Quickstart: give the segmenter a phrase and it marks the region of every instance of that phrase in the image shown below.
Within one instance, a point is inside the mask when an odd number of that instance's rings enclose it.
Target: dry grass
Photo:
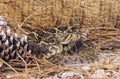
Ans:
[[[119,55],[112,57],[106,59],[102,61],[97,61],[93,63],[87,64],[76,64],[65,66],[67,67],[58,66],[49,62],[48,60],[44,59],[37,59],[36,57],[32,56],[27,52],[24,50],[25,53],[28,54],[28,57],[33,58],[33,62],[27,63],[25,61],[20,55],[19,57],[23,60],[21,61],[13,62],[9,62],[9,63],[2,60],[1,60],[5,65],[6,63],[7,67],[3,68],[1,74],[2,72],[1,77],[7,79],[25,79],[32,78],[30,79],[39,78],[43,78],[48,77],[48,79],[57,79],[56,74],[58,74],[58,76],[61,72],[63,73],[67,71],[71,72],[78,73],[84,77],[86,79],[97,79],[97,78],[98,74],[102,73],[107,75],[102,75],[102,78],[107,79],[112,79],[115,74],[113,76],[111,73],[120,73],[119,64],[120,66],[119,61],[115,62],[114,61],[119,58]],[[98,52],[101,47],[106,44],[110,45],[108,44],[112,42],[113,42],[113,47],[117,43],[118,45],[120,41],[119,39],[120,37],[119,33],[120,31],[115,28],[104,28],[98,27],[100,28],[87,28],[91,30],[90,31],[88,35],[88,39],[93,41],[97,44],[96,47],[97,47],[96,51]],[[74,76],[67,78],[70,79],[75,78],[77,79],[81,78],[78,76]],[[84,70],[84,69],[82,68],[87,66],[89,69],[89,71]],[[111,50],[108,52],[113,52],[115,53],[116,51]],[[116,75],[118,77],[119,75],[120,74]],[[114,42],[117,42],[115,44],[114,43]],[[64,79],[66,78],[61,78]],[[102,50],[101,52],[103,52]],[[21,68],[20,66],[21,64]],[[3,71],[4,69],[4,73]],[[8,71],[9,69],[9,73]],[[119,47],[118,48],[119,50]],[[94,77],[96,78],[93,78]]]
[[[119,0],[98,0],[88,0],[82,1],[78,0],[72,1],[74,0],[49,0],[45,1],[41,0],[30,0],[32,1],[24,0],[19,1],[13,0],[1,0],[0,3],[0,10],[1,10],[0,14],[6,17],[11,25],[16,26],[19,24],[21,26],[25,28],[35,28],[48,29],[53,27],[57,27],[61,25],[71,25],[79,27],[98,27],[104,25],[108,27],[118,27],[119,29],[119,16],[120,18],[119,11]]]
[[[93,41],[96,42],[97,46],[97,51],[105,44],[107,44],[111,42],[120,42],[120,32],[119,27],[120,29],[120,23],[119,19],[120,15],[119,4],[119,0],[80,0],[44,0],[17,0],[0,0],[0,15],[3,15],[7,20],[9,24],[13,29],[16,32],[20,35],[23,35],[29,32],[29,29],[47,29],[55,27],[59,27],[61,25],[74,26],[79,27],[81,31],[83,31],[87,29],[91,32],[88,35],[88,39]],[[75,68],[74,67],[70,68],[65,68],[58,66],[55,65],[44,59],[37,60],[34,56],[33,59],[35,63],[36,64],[26,64],[23,59],[22,64],[26,67],[24,68],[13,68],[13,66],[21,64],[21,62],[19,63],[6,63],[9,69],[14,70],[7,73],[3,73],[3,71],[1,76],[0,74],[0,79],[30,79],[46,77],[47,76],[68,70],[69,71],[82,72],[86,77],[84,78],[89,79],[91,79],[90,74],[94,73],[96,69],[104,69],[102,68],[108,69],[104,71],[107,71],[114,70],[118,67],[119,63],[114,63],[108,62],[105,60],[102,62],[97,62],[92,64],[90,71],[86,73],[83,69],[82,71],[80,66],[78,70],[73,69]],[[112,79],[112,76],[107,77],[106,75],[105,79]],[[35,66],[31,68],[27,67],[30,66]],[[114,58],[118,58],[120,56],[118,56]],[[119,68],[117,72],[120,72]],[[1,62],[5,63],[4,61]],[[91,65],[90,63],[88,66]]]
[[[34,64],[34,67],[28,68],[14,68],[18,71],[17,72],[13,72],[11,71],[3,73],[5,74],[0,74],[2,75],[1,77],[5,79],[32,79],[36,78],[45,79],[43,78],[52,79],[59,79],[59,77],[63,77],[61,79],[72,79],[74,78],[79,79],[83,77],[86,79],[113,79],[114,76],[115,79],[119,78],[120,74],[119,75],[120,71],[120,67],[119,69],[120,63],[115,61],[117,58],[118,60],[120,56],[114,56],[109,58],[108,58],[102,61],[92,63],[88,64],[80,64],[66,65],[64,68],[62,67],[57,66],[53,65],[47,61],[45,60],[39,60],[41,64]],[[72,73],[76,74],[72,76],[69,76],[70,73]],[[68,78],[63,78],[66,77],[67,77],[67,74],[68,76]],[[66,73],[66,75],[62,75],[63,74],[65,74]],[[68,72],[69,72],[68,74],[67,73]],[[100,75],[97,75],[98,74]],[[115,78],[116,77],[118,78]]]

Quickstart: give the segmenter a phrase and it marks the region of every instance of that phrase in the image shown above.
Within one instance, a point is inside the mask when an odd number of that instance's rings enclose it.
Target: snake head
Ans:
[[[72,43],[78,41],[81,37],[80,30],[78,28],[74,27],[68,27],[68,28],[61,36],[60,34],[62,41],[62,44],[67,44]],[[63,38],[64,39],[62,39],[62,38]]]
[[[65,34],[59,34],[55,36],[59,39],[60,39],[61,43],[64,44],[68,44],[74,42],[75,42],[80,39],[81,35],[80,37],[80,34],[74,33],[69,33],[71,34],[67,33]]]
[[[60,27],[56,28],[48,30],[49,34],[54,35],[55,35],[55,37],[59,39],[62,44],[67,44],[73,42],[75,42],[80,39],[81,35],[80,37],[80,32],[78,28],[74,27]]]

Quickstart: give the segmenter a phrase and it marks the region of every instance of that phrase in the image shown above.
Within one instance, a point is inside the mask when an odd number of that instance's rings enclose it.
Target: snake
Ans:
[[[95,44],[91,41],[90,40],[86,40],[85,35],[86,37],[85,33],[86,34],[85,32],[81,34],[79,29],[75,27],[62,27],[64,26],[60,27],[54,28],[47,30],[43,35],[43,31],[39,31],[40,33],[37,32],[33,34],[36,34],[32,36],[36,36],[37,39],[37,36],[42,37],[39,41],[40,41],[40,45],[43,45],[42,49],[46,52],[50,51],[52,52],[50,52],[46,54],[45,55],[45,56],[50,62],[54,64],[59,65],[71,64],[72,62],[77,63],[86,63],[95,62],[93,61],[97,60],[98,55],[95,50],[96,48],[95,49]],[[57,50],[55,51],[51,51],[52,49],[48,49],[48,48],[52,48],[54,49],[52,50]],[[71,55],[67,55],[63,53],[67,53],[66,52],[70,54]],[[44,47],[44,46],[48,46],[50,47],[46,47],[46,49],[45,50]],[[46,50],[47,49],[47,51],[45,51]],[[76,52],[78,53],[75,53]]]
[[[0,25],[0,58],[1,58],[6,61],[9,61],[15,59],[20,59],[19,55],[24,59],[27,61],[29,61],[29,58],[28,58],[26,53],[24,52],[26,51],[30,54],[39,58],[43,58],[47,59],[51,58],[57,54],[59,54],[67,51],[68,52],[72,50],[74,54],[74,48],[75,50],[77,47],[77,51],[81,45],[82,45],[84,36],[82,36],[80,30],[77,28],[73,26],[61,26],[53,28],[46,30],[36,30],[36,29],[32,31],[28,34],[21,37],[16,33],[13,33],[11,28],[7,25]]]
[[[44,57],[47,58],[49,58],[53,56],[58,53],[60,53],[64,51],[68,51],[75,45],[76,41],[80,40],[81,36],[79,29],[75,27],[71,26],[72,27],[63,26],[61,27],[53,28],[46,31],[46,32],[41,30],[37,31],[35,31],[31,33],[27,36],[29,36],[29,41],[32,42],[30,41],[35,42],[36,40],[37,44],[38,42],[41,48],[41,50],[44,54]]]

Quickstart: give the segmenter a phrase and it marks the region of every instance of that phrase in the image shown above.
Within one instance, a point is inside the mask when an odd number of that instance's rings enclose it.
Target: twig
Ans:
[[[120,33],[110,33],[106,34],[96,34],[94,35],[103,36],[111,36],[116,35],[120,35]]]
[[[14,71],[16,73],[18,73],[14,68],[2,59],[0,57],[0,61],[1,61]]]
[[[27,64],[23,58],[17,53],[17,54],[20,58],[25,64],[25,70],[27,73]]]
[[[39,65],[37,61],[36,62],[39,72],[39,74],[41,74],[41,70]]]

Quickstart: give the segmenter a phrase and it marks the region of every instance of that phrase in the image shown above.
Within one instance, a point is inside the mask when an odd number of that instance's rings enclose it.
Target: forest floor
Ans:
[[[67,64],[64,66],[58,66],[50,63],[46,60],[40,60],[42,66],[38,65],[38,63],[36,63],[36,66],[31,68],[14,68],[10,66],[6,68],[4,72],[2,70],[1,72],[2,74],[0,75],[0,79],[120,79],[120,50],[117,50],[119,51],[115,53],[110,52],[112,53],[104,53],[101,51],[103,53],[99,54],[99,60],[93,63],[88,63],[90,64],[85,63],[71,64]]]
[[[91,63],[83,63],[71,64],[67,64],[63,66],[59,66],[51,63],[48,61],[44,59],[40,59],[34,58],[36,62],[35,64],[27,64],[24,62],[25,67],[21,68],[16,67],[18,68],[12,67],[16,64],[18,65],[22,63],[7,63],[1,60],[0,65],[0,70],[1,68],[0,75],[0,79],[120,79],[120,39],[119,41],[120,35],[120,30],[104,28],[100,28],[98,29],[92,29],[92,31],[90,33],[88,38],[91,40],[92,40],[97,43],[96,48],[97,52],[99,52],[98,57],[98,61],[96,58],[96,61]],[[7,67],[5,67],[4,68],[3,63],[7,65]],[[94,35],[94,36],[92,35],[93,33]],[[98,38],[99,35],[99,40]],[[109,36],[109,40],[108,38]]]

